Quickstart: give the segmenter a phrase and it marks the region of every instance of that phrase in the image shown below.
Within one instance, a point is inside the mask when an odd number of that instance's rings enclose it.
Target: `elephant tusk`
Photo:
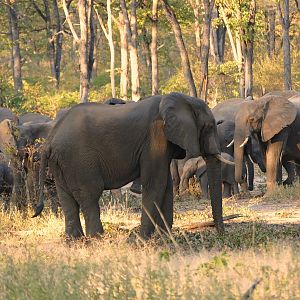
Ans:
[[[252,164],[253,163],[254,165],[254,162],[250,155],[248,153],[248,157]]]
[[[235,163],[226,159],[219,154],[216,154],[215,157],[222,162],[223,162],[230,165],[235,165]]]
[[[241,148],[245,146],[247,143],[249,139],[249,137],[246,137],[246,138],[242,144],[240,146]]]
[[[234,141],[234,138],[226,147],[228,148],[233,145]]]

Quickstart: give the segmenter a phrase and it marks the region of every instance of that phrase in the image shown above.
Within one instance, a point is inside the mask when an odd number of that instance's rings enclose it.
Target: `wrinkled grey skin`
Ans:
[[[13,187],[13,182],[14,182],[13,178],[13,174],[12,170],[5,161],[1,161],[0,164],[0,195],[4,201],[4,210],[8,212],[10,198],[11,198]]]
[[[298,133],[300,130],[300,107],[296,106],[286,98],[278,96],[265,96],[258,100],[244,104],[240,108],[236,116],[235,121],[236,126],[234,138],[235,142],[234,146],[235,158],[235,173],[237,182],[242,182],[243,180],[241,173],[241,158],[244,154],[244,147],[240,147],[246,137],[256,134],[259,139],[262,151],[265,156],[267,177],[267,187],[268,191],[272,191],[275,186],[281,159],[287,161],[294,160],[297,162],[300,158],[300,152],[297,146],[300,142],[300,138]]]
[[[28,112],[20,115],[18,119],[19,120],[18,124],[21,125],[25,124],[26,122],[29,126],[29,124],[44,123],[52,121],[53,120],[49,117],[38,113]]]
[[[242,104],[253,100],[246,100],[239,98],[233,98],[225,101],[219,104],[212,109],[213,113],[218,125],[218,133],[221,147],[221,151],[230,154],[228,155],[234,156],[234,146],[227,147],[234,138],[235,122],[234,122],[236,113]],[[248,189],[253,191],[254,173],[254,167],[252,161],[258,164],[262,172],[266,172],[265,166],[265,162],[263,161],[263,157],[257,137],[254,134],[245,147],[244,163],[245,165],[243,168],[243,177],[248,179]]]
[[[169,168],[172,158],[184,158],[186,150],[195,157],[203,154],[207,164],[213,215],[217,231],[223,234],[224,230],[222,214],[222,203],[220,169],[221,164],[216,155],[220,153],[215,121],[210,110],[204,101],[178,93],[174,93],[164,96],[154,96],[145,101],[112,107],[108,105],[92,103],[80,104],[72,108],[55,126],[49,136],[41,162],[41,184],[44,179],[43,171],[48,163],[54,176],[59,197],[65,215],[66,235],[75,239],[84,235],[79,216],[80,208],[86,221],[86,236],[96,236],[104,231],[100,219],[100,210],[98,200],[104,189],[117,189],[140,176],[142,185],[142,212],[140,232],[142,237],[147,238],[152,234],[155,228],[153,222],[161,228],[166,230],[166,223],[171,229],[173,222],[173,204],[172,181]],[[41,189],[41,203],[37,208],[35,216],[41,212],[43,205],[43,194]],[[158,210],[164,215],[165,224]]]

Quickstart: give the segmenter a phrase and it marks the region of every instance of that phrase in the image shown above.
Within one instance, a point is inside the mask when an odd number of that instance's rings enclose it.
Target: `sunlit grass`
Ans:
[[[256,280],[261,280],[252,294],[253,299],[296,299],[300,297],[300,260],[299,256],[300,234],[299,220],[284,223],[267,221],[259,212],[252,209],[253,205],[268,205],[270,198],[265,197],[243,200],[231,198],[224,201],[224,215],[240,213],[243,217],[229,222],[224,236],[218,236],[214,228],[206,228],[194,231],[183,230],[184,225],[212,219],[209,201],[200,200],[193,196],[183,199],[175,199],[175,221],[171,237],[156,233],[148,242],[133,238],[140,222],[140,211],[141,199],[127,194],[126,199],[113,201],[108,195],[101,199],[101,217],[105,230],[104,236],[97,240],[85,240],[66,243],[64,235],[64,221],[62,213],[57,218],[47,208],[40,218],[30,218],[31,212],[25,218],[19,213],[13,210],[7,214],[0,210],[0,299],[230,299],[240,299]],[[296,215],[292,207],[281,209],[279,205],[278,211],[274,212],[275,218],[291,218]],[[279,197],[287,197],[288,204],[297,201],[300,187],[296,186]]]

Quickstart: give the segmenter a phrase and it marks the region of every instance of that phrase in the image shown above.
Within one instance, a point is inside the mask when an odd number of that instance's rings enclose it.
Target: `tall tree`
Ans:
[[[152,5],[152,13],[151,20],[152,24],[151,29],[151,43],[150,47],[151,51],[151,66],[152,70],[151,71],[152,75],[151,80],[152,88],[152,95],[154,95],[158,94],[159,85],[158,72],[158,64],[157,43],[157,34],[158,14],[158,0],[153,0]]]
[[[55,62],[54,60],[55,71],[56,87],[58,90],[60,83],[60,76],[61,62],[62,54],[63,34],[63,28],[59,10],[57,0],[53,0],[53,6],[54,16],[56,20],[56,24],[55,41],[56,39],[55,46]]]
[[[137,101],[141,99],[140,90],[139,67],[138,55],[137,42],[137,30],[136,11],[138,3],[134,0],[132,0],[131,7],[130,20],[129,18],[125,0],[120,0],[120,4],[123,15],[126,28],[128,42],[130,58],[131,74],[131,78],[132,100]]]
[[[16,93],[20,93],[22,91],[23,83],[22,85],[21,63],[21,58],[20,47],[19,36],[18,15],[16,6],[16,2],[8,0],[8,12],[9,16],[10,32],[10,37],[12,44],[12,67],[14,83],[14,89]]]
[[[275,28],[276,14],[276,10],[272,7],[267,7],[265,13],[266,24],[267,38],[267,45],[268,55],[271,59],[274,56],[275,52]]]
[[[210,45],[210,37],[211,25],[212,15],[214,4],[214,0],[202,0],[203,7],[204,13],[202,28],[201,40],[200,61],[200,78],[199,91],[199,95],[203,100],[207,101],[208,85],[208,65]]]
[[[95,37],[93,24],[94,20],[93,15],[93,0],[78,0],[78,12],[80,24],[80,39],[78,36],[72,22],[71,18],[69,14],[68,8],[65,0],[62,0],[63,4],[63,8],[65,13],[66,18],[75,42],[79,43],[79,54],[80,76],[80,103],[88,102],[88,95],[94,60],[93,52],[94,48],[94,41]]]
[[[120,36],[121,66],[120,87],[120,97],[123,99],[127,100],[128,87],[129,75],[128,52],[128,45],[127,32],[123,14],[120,10],[119,15],[119,19],[117,22]]]
[[[290,24],[289,0],[280,0],[277,4],[279,14],[279,18],[281,23],[282,29],[282,41],[283,45],[284,65],[284,89],[287,90],[292,90],[291,66],[290,42],[289,32],[290,26]]]
[[[60,78],[60,68],[62,52],[62,47],[63,35],[62,26],[57,0],[52,0],[53,8],[53,12],[55,20],[56,25],[55,26],[55,34],[53,31],[53,26],[52,22],[50,4],[48,0],[43,0],[44,9],[40,8],[36,0],[31,0],[32,3],[39,16],[42,18],[45,23],[45,29],[47,37],[47,49],[49,61],[50,65],[51,75],[55,76],[56,84],[56,88],[59,88]]]
[[[213,57],[216,64],[221,64],[224,62],[225,44],[226,27],[222,23],[216,25],[211,28],[211,32],[210,45],[211,53]],[[217,20],[220,18],[219,13],[217,8],[213,8],[212,22],[213,24],[213,20]]]
[[[178,49],[179,49],[184,76],[187,82],[189,90],[189,94],[194,97],[197,97],[197,94],[195,85],[190,65],[190,63],[187,50],[184,42],[180,25],[176,17],[175,13],[169,4],[167,0],[162,0],[162,6],[164,10],[167,19],[171,26],[174,33]]]
[[[232,49],[234,59],[237,63],[240,76],[239,83],[239,91],[240,97],[247,97],[252,98],[253,78],[252,66],[253,62],[254,29],[255,27],[256,0],[242,0],[238,1],[226,0],[216,0],[218,5],[219,11],[226,27]],[[235,17],[231,18],[233,14]]]
[[[115,78],[115,49],[113,39],[112,22],[111,1],[107,0],[107,29],[106,29],[102,18],[96,9],[96,13],[101,27],[103,31],[106,38],[107,38],[110,50],[110,77],[111,83],[112,97],[114,98],[116,97]]]
[[[252,0],[246,4],[248,4],[247,10],[248,12],[247,26],[243,26],[240,30],[241,30],[242,42],[242,48],[244,60],[244,88],[245,86],[244,94],[244,98],[249,98],[247,97],[253,98],[253,68],[252,70],[253,62],[254,37],[255,31],[255,24],[256,4],[256,0]]]

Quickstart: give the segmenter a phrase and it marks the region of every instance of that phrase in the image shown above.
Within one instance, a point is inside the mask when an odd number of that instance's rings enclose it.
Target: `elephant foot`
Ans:
[[[284,186],[289,186],[293,185],[293,180],[289,180],[288,177],[283,183]]]
[[[141,194],[142,192],[142,186],[141,188],[140,180],[137,180],[133,181],[133,182],[130,188],[130,191],[137,194]]]
[[[253,191],[254,189],[253,185],[249,185],[248,188],[249,191]]]

